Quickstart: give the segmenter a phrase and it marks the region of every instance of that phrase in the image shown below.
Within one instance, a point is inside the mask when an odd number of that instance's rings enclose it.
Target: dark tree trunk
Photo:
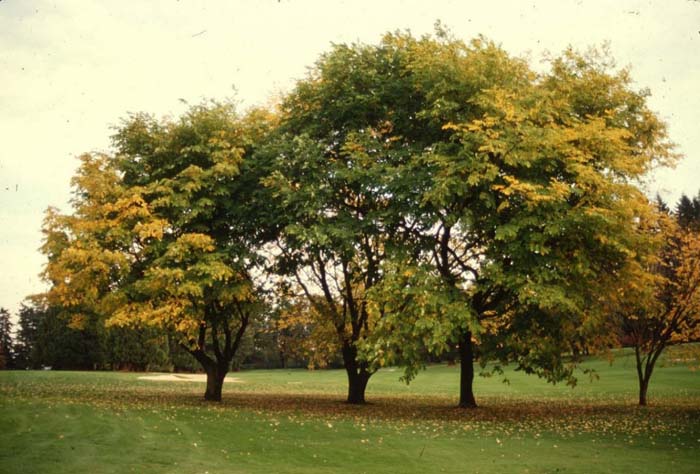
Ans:
[[[347,371],[348,377],[348,392],[347,403],[352,404],[365,404],[365,391],[370,375],[367,371],[361,369],[357,371]]]
[[[366,387],[371,374],[367,369],[366,364],[357,362],[357,350],[351,342],[344,342],[342,350],[344,365],[348,378],[348,392],[347,403],[352,404],[364,404]]]
[[[636,366],[639,385],[639,406],[647,406],[647,396],[649,383],[657,360],[663,349],[663,346],[657,348],[652,352],[650,354],[644,355],[639,345],[635,345]]]
[[[206,384],[206,389],[204,399],[208,401],[215,401],[220,402],[222,399],[222,392],[224,380],[227,373],[227,370],[223,367],[219,367],[216,363],[211,366],[206,368],[207,379]]]
[[[459,407],[464,408],[475,408],[477,406],[473,391],[474,369],[474,358],[471,337],[471,332],[467,331],[463,335],[459,344],[460,364],[460,394]]]
[[[647,398],[648,382],[650,382],[646,379],[640,379],[639,382],[639,405],[642,406],[646,406],[647,404]]]
[[[287,367],[287,359],[284,352],[283,351],[279,351],[279,357],[281,365],[281,368],[286,369]]]

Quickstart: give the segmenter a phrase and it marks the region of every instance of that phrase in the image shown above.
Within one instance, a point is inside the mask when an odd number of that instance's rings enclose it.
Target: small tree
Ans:
[[[631,265],[632,270],[624,276],[624,284],[619,288],[615,304],[622,320],[622,327],[626,337],[630,339],[634,349],[639,388],[639,406],[647,405],[649,384],[655,367],[664,350],[670,345],[697,340],[700,336],[700,233],[693,230],[693,219],[684,219],[682,214],[677,212],[675,216],[666,215],[662,207],[659,223],[650,230],[661,241],[657,251],[647,257],[646,265]]]
[[[323,301],[317,301],[312,304],[304,297],[291,298],[285,301],[275,325],[280,348],[286,358],[305,361],[309,369],[325,368],[338,359],[341,349],[335,328],[327,315],[319,312],[319,308],[323,308]]]

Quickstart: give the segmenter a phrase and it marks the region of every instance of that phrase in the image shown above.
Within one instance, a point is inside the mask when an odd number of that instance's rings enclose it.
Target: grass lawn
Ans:
[[[555,473],[700,473],[700,374],[685,363],[675,362],[672,351],[651,379],[648,408],[636,408],[636,378],[632,356],[620,353],[611,367],[607,361],[591,360],[586,366],[595,368],[601,378],[591,381],[584,375],[575,389],[551,385],[516,372],[505,372],[511,384],[503,384],[499,378],[477,378],[475,386],[480,409],[456,410],[459,367],[432,366],[408,387],[398,381],[400,371],[384,370],[371,377],[367,394],[369,405],[358,407],[342,403],[345,393],[345,372],[292,370],[246,371],[233,374],[240,382],[225,384],[223,404],[203,403],[203,382],[157,382],[138,379],[143,374],[96,372],[0,372],[0,473],[329,473]]]

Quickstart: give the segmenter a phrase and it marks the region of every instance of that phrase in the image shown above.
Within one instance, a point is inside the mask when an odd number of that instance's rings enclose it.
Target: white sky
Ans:
[[[467,40],[481,33],[500,43],[510,54],[527,55],[537,64],[543,51],[560,52],[569,44],[582,49],[608,41],[619,65],[631,65],[637,86],[652,89],[651,106],[668,124],[678,151],[687,157],[675,169],[656,172],[649,186],[650,195],[658,191],[673,204],[682,192],[695,196],[700,188],[700,2],[693,0],[613,1],[585,0],[519,1],[427,1],[331,0],[177,1],[0,0],[0,306],[14,312],[26,296],[44,289],[38,276],[43,264],[40,229],[44,210],[51,204],[66,210],[70,192],[69,182],[77,164],[76,156],[85,151],[107,150],[111,127],[129,112],[144,111],[159,115],[180,113],[185,109],[179,98],[194,104],[204,98],[232,98],[234,86],[243,106],[264,103],[277,92],[287,90],[332,42],[377,42],[384,32],[408,28],[416,35],[430,33],[438,19],[457,37]]]

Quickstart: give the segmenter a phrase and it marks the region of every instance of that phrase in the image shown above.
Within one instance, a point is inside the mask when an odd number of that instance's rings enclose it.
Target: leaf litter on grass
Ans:
[[[656,405],[640,409],[630,397],[611,396],[570,398],[556,400],[533,397],[509,397],[485,396],[480,401],[482,407],[472,410],[457,409],[453,398],[441,396],[387,395],[373,396],[370,403],[360,406],[343,403],[338,395],[325,393],[274,393],[267,391],[228,391],[222,404],[214,404],[201,400],[200,386],[144,385],[116,382],[88,383],[64,383],[53,379],[49,381],[36,380],[0,386],[0,397],[7,402],[26,400],[42,401],[47,404],[85,404],[110,411],[116,415],[143,410],[160,415],[165,422],[175,420],[184,413],[195,414],[203,420],[226,417],[253,416],[269,425],[273,434],[284,423],[306,426],[319,426],[331,431],[341,426],[349,426],[360,431],[359,444],[370,445],[373,441],[365,432],[379,423],[398,435],[409,433],[435,438],[468,435],[493,438],[499,446],[513,440],[538,439],[544,434],[566,439],[581,436],[589,437],[594,444],[599,436],[633,445],[654,443],[661,439],[672,442],[680,435],[700,437],[700,406],[696,397],[681,397],[664,399]]]

